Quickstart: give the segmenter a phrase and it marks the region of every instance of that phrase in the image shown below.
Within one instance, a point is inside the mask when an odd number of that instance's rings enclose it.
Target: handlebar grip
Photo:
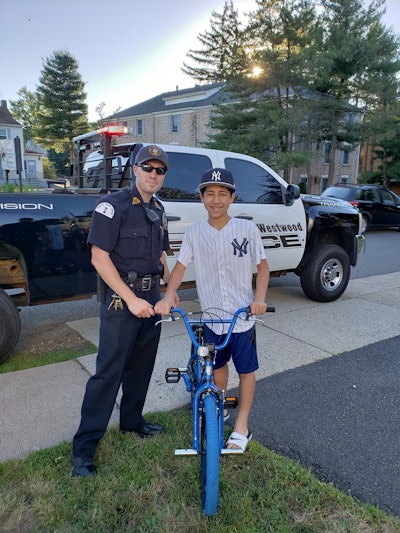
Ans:
[[[267,306],[266,312],[275,312],[275,307],[273,306]]]

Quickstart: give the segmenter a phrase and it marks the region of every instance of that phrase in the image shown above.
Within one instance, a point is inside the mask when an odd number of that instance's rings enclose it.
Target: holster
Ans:
[[[100,276],[101,275],[97,274],[97,301],[101,303],[104,303],[106,299],[106,292],[107,286],[106,284]]]
[[[131,290],[134,290],[136,284],[137,276],[137,272],[135,271],[129,271],[127,275],[127,279],[126,281]]]

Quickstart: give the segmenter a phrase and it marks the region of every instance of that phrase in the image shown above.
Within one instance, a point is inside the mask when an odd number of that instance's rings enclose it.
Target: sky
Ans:
[[[185,55],[189,50],[202,48],[197,36],[208,30],[212,12],[223,13],[224,0],[140,0],[0,0],[0,100],[18,100],[18,91],[25,86],[31,91],[36,91],[44,59],[52,55],[54,51],[66,50],[76,58],[85,87],[90,121],[99,119],[96,108],[100,103],[105,102],[104,115],[110,115],[118,109],[125,109],[165,92],[192,87],[196,82],[181,71],[184,61],[194,65]],[[400,0],[386,0],[386,14],[383,20],[396,34],[400,34]],[[256,9],[255,0],[233,0],[233,4],[241,16]]]

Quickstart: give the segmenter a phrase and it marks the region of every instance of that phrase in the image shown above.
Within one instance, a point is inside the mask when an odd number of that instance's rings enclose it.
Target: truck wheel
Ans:
[[[13,350],[18,340],[20,333],[20,318],[18,310],[13,301],[4,290],[0,289],[0,363],[3,363],[8,357]]]
[[[321,245],[312,252],[306,264],[300,274],[301,285],[304,292],[310,299],[320,302],[329,302],[338,299],[344,292],[348,284],[350,277],[350,261],[346,252],[340,247],[336,245]]]

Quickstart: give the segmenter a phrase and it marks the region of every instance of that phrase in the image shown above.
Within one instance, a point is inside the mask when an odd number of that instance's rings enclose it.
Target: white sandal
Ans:
[[[238,446],[238,448],[230,448],[233,450],[242,451],[240,452],[244,453],[250,440],[252,439],[252,434],[249,430],[247,437],[244,435],[238,432],[233,431],[228,439],[226,445],[232,444],[236,446]]]

